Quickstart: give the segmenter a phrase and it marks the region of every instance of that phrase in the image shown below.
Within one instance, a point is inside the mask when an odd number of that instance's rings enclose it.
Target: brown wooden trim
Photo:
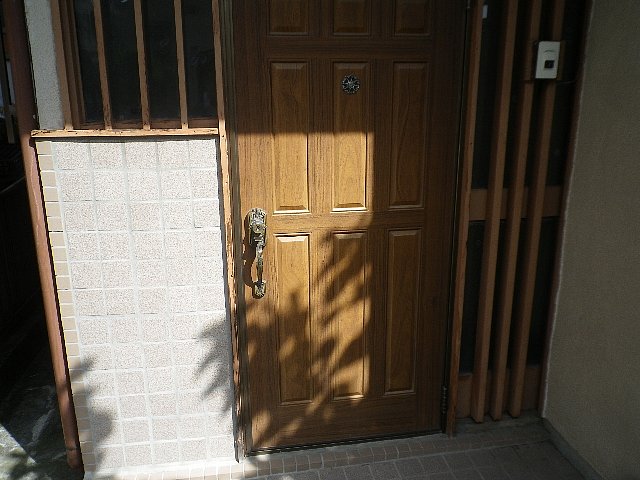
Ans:
[[[451,338],[451,356],[449,368],[449,402],[446,423],[446,432],[451,436],[455,431],[456,410],[458,399],[458,376],[459,372],[464,294],[469,216],[469,210],[471,194],[471,180],[477,110],[478,86],[482,37],[482,18],[483,0],[475,0],[469,16],[470,22],[466,87],[463,152],[460,170],[459,198],[457,228],[455,271],[452,317]]]
[[[189,128],[210,128],[217,127],[219,122],[219,118],[200,118],[189,118],[188,122],[189,124]]]
[[[151,130],[141,129],[113,129],[109,130],[99,129],[77,130],[34,130],[31,132],[33,137],[67,138],[72,137],[125,137],[148,136],[172,136],[176,135],[187,136],[213,136],[219,134],[219,128],[192,128],[188,129],[176,128],[167,128],[165,129],[160,128]]]
[[[525,179],[534,89],[535,84],[531,81],[519,82],[518,106],[516,124],[515,158],[509,195],[505,229],[505,252],[501,272],[502,280],[498,294],[496,330],[496,342],[493,354],[490,413],[494,420],[501,420],[504,404],[505,382],[514,291],[522,210],[525,186]],[[523,64],[528,65],[533,62],[534,41],[539,34],[542,0],[532,0],[529,5],[527,33],[524,47]]]
[[[178,72],[180,107],[180,117],[182,128],[185,129],[189,128],[187,104],[186,79],[185,62],[184,45],[183,28],[182,9],[181,0],[174,0],[175,25],[176,31],[176,45]]]
[[[223,0],[212,0],[213,24],[213,40],[215,59],[218,118],[218,128],[220,132],[220,166],[221,178],[220,183],[223,205],[226,261],[229,302],[230,331],[233,356],[233,378],[235,397],[235,412],[238,419],[236,454],[239,459],[246,455],[244,400],[243,384],[241,380],[241,356],[238,299],[238,280],[239,276],[238,259],[242,257],[241,243],[242,233],[239,228],[242,223],[237,201],[239,197],[233,175],[237,168],[236,150],[234,146],[232,123],[227,121],[229,115],[233,115],[233,76],[231,38],[232,40],[231,2]]]
[[[561,214],[558,224],[558,235],[555,254],[555,261],[549,305],[548,319],[542,358],[541,387],[539,393],[539,403],[541,412],[545,409],[550,348],[552,337],[552,333],[556,319],[556,311],[559,288],[561,265],[560,259],[564,241],[566,214],[565,216],[569,189],[564,189],[561,201]],[[572,104],[572,116],[570,129],[568,149],[568,157],[565,168],[564,178],[567,185],[572,176],[573,167],[576,157],[576,143],[578,124],[581,112],[581,95],[584,79],[584,63],[580,62],[576,76],[576,82]],[[585,54],[587,37],[593,4],[593,0],[586,0],[582,30],[582,37],[580,43],[579,58],[584,60]]]
[[[541,389],[541,376],[542,370],[540,366],[534,365],[527,365],[525,372],[525,383],[523,401],[523,410],[532,410],[539,409],[538,397],[538,393]],[[459,373],[459,397],[455,414],[455,418],[468,418],[471,414],[471,394],[473,379],[473,374],[469,373]],[[490,393],[487,389],[485,401],[486,409],[485,414],[489,413]],[[493,383],[493,374],[491,370],[488,373],[488,382]],[[506,381],[507,388],[510,380],[507,374]],[[507,373],[511,372],[507,369]]]
[[[179,119],[175,118],[173,119],[151,119],[151,125],[150,130],[162,129],[181,129],[181,123]],[[197,126],[193,126],[194,128]]]
[[[100,79],[103,108],[104,123],[106,129],[112,129],[112,124],[110,100],[107,72],[104,36],[101,4],[100,0],[93,0],[95,26]]]
[[[485,409],[485,396],[489,355],[498,246],[504,172],[511,97],[512,74],[518,12],[518,0],[508,0],[504,8],[503,19],[503,28],[500,44],[502,48],[500,56],[499,79],[495,108],[494,135],[492,142],[491,161],[487,202],[487,216],[485,227],[476,337],[473,387],[472,392],[472,416],[477,423],[483,421]]]
[[[561,205],[563,190],[563,186],[557,185],[552,186],[546,186],[543,209],[543,217],[559,216],[562,210]],[[486,215],[487,189],[472,189],[470,194],[469,221],[485,221]],[[503,199],[501,207],[500,218],[505,220],[507,217],[509,204],[506,199],[510,196],[510,190],[504,187],[502,197]],[[521,194],[522,198],[521,218],[527,218],[528,194],[529,190],[525,187]]]
[[[55,285],[47,232],[41,186],[34,143],[29,132],[36,126],[36,112],[27,33],[24,2],[20,0],[2,2],[5,26],[11,40],[8,46],[12,64],[12,76],[16,103],[18,127],[26,178],[31,218],[34,234],[45,316],[52,359],[54,378],[68,463],[73,468],[82,469],[82,462],[77,425],[71,390],[71,384],[65,357],[65,350],[61,324],[58,314]]]
[[[139,78],[141,103],[142,127],[146,130],[150,129],[150,116],[146,66],[146,58],[144,36],[144,29],[142,17],[142,9],[141,0],[134,0],[134,8],[136,35],[137,54]]]
[[[550,81],[543,84],[541,95],[541,108],[536,129],[539,135],[536,144],[528,210],[529,210],[524,248],[523,272],[521,289],[522,293],[516,306],[514,339],[511,378],[511,388],[508,412],[515,417],[519,416],[522,409],[524,382],[533,299],[537,266],[540,232],[541,228],[545,186],[546,180],[555,100],[556,82]],[[550,19],[551,25],[551,40],[557,40],[561,38],[564,15],[565,0],[554,0]]]
[[[65,129],[73,128],[73,120],[70,103],[69,84],[67,73],[67,69],[66,60],[64,52],[63,33],[59,0],[51,0],[51,10],[52,26],[54,37],[54,46],[56,58],[56,63],[63,114]]]

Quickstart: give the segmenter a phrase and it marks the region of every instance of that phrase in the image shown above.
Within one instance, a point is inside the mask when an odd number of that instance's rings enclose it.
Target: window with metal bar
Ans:
[[[217,128],[217,115],[214,52],[214,36],[212,2],[205,0],[59,0],[60,20],[64,53],[64,65],[68,86],[72,129],[182,129]]]

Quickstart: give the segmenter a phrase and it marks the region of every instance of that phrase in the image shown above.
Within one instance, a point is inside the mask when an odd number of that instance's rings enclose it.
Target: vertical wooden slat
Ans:
[[[468,54],[467,87],[464,126],[464,147],[460,171],[460,186],[456,262],[451,339],[451,356],[449,378],[449,400],[446,430],[450,436],[455,432],[456,413],[458,398],[458,386],[465,282],[468,232],[470,205],[472,169],[474,150],[480,63],[482,40],[483,6],[484,0],[474,0],[470,14],[470,25]]]
[[[67,73],[66,58],[64,52],[63,35],[63,31],[61,19],[61,12],[59,0],[51,0],[51,7],[52,25],[54,36],[54,43],[56,58],[56,64],[60,91],[64,122],[64,129],[73,129],[73,122],[70,104],[69,85]]]
[[[524,255],[521,296],[515,310],[515,330],[511,373],[509,411],[512,416],[517,417],[521,414],[524,385],[524,376],[526,365],[534,293],[538,258],[538,253],[549,153],[555,98],[556,86],[555,81],[546,81],[542,87],[541,98],[541,108],[538,121],[537,130],[539,136],[536,145],[528,206],[527,225],[524,249]],[[561,40],[565,0],[554,0],[550,19],[551,23],[551,40]]]
[[[500,216],[509,116],[518,4],[518,0],[508,0],[504,6],[503,19],[503,26],[500,43],[501,49],[495,109],[494,134],[492,141],[491,161],[489,180],[480,287],[472,393],[472,416],[475,421],[482,422],[484,415],[493,305],[500,222]]]
[[[103,111],[105,128],[109,130],[112,129],[112,124],[110,99],[105,52],[104,30],[103,29],[101,2],[100,0],[93,0],[93,4],[96,35],[98,59],[103,107]]]
[[[188,117],[187,104],[186,81],[185,60],[184,47],[183,26],[182,13],[182,0],[174,0],[175,21],[176,31],[176,40],[179,87],[180,109],[181,127],[184,129],[188,128]]]
[[[506,224],[504,261],[502,265],[501,274],[502,283],[498,294],[496,336],[496,342],[493,355],[491,399],[490,414],[495,421],[501,419],[504,403],[505,381],[513,300],[521,219],[525,186],[525,179],[531,120],[533,98],[535,84],[532,78],[517,79],[519,84],[518,107],[515,131],[515,156],[508,201]],[[542,0],[532,0],[529,6],[527,31],[522,65],[526,67],[533,63],[534,43],[539,34]]]
[[[134,7],[138,66],[141,101],[141,105],[143,129],[148,130],[150,129],[150,116],[146,65],[146,58],[144,36],[144,30],[142,16],[142,0],[134,0]]]

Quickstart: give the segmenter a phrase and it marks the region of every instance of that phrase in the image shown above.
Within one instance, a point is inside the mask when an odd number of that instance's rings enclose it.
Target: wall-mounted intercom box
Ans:
[[[553,41],[540,41],[538,44],[537,59],[536,63],[535,76],[536,79],[553,79],[557,78],[558,72],[558,66],[560,55],[560,48],[561,42]]]

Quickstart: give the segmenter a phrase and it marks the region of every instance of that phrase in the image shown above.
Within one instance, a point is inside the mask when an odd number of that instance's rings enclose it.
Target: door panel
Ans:
[[[366,393],[368,379],[370,375],[370,364],[367,353],[368,348],[366,331],[370,323],[370,307],[365,290],[370,272],[367,272],[367,237],[365,232],[355,232],[351,233],[337,233],[333,235],[334,301],[335,319],[333,323],[333,337],[336,341],[333,357],[333,399],[348,398],[362,398]]]
[[[397,208],[419,207],[423,206],[424,188],[424,176],[428,138],[427,124],[428,108],[427,104],[429,83],[428,78],[428,63],[396,63],[393,67],[393,89],[391,173],[390,178],[390,206]]]
[[[431,10],[431,0],[395,0],[395,22],[394,26],[396,35],[428,35],[431,30],[431,24],[433,17]]]
[[[277,316],[278,320],[278,339],[277,352],[279,363],[280,385],[280,404],[311,401],[313,396],[313,386],[310,380],[312,362],[310,316],[310,281],[309,256],[310,252],[308,235],[276,236],[276,254],[278,298]]]
[[[386,377],[386,386],[385,393],[411,393],[415,391],[415,381],[416,367],[415,362],[418,318],[419,314],[420,272],[415,266],[420,264],[421,252],[421,236],[419,230],[389,231],[388,264],[387,324]]]
[[[289,34],[306,35],[309,31],[309,0],[269,0],[269,32],[272,34]]]
[[[341,92],[334,91],[333,126],[333,163],[332,176],[334,184],[333,193],[333,210],[358,209],[366,209],[367,171],[367,154],[370,141],[369,122],[369,103],[364,86],[362,94],[356,95],[346,95]],[[346,75],[356,75],[364,84],[368,83],[368,63],[334,63],[333,68],[333,84],[338,86]]]
[[[455,182],[455,159],[464,21],[462,3],[448,0],[383,2],[335,0],[312,2],[276,0],[233,1],[240,208],[243,215],[256,206],[266,210],[268,227],[264,252],[265,297],[255,299],[252,287],[257,278],[256,253],[245,238],[242,270],[244,289],[241,299],[246,325],[246,349],[249,415],[248,436],[252,450],[440,429],[439,401],[443,375]],[[344,91],[343,79],[356,76],[359,89]]]
[[[370,0],[333,0],[333,33],[337,35],[366,35],[370,34],[371,15],[371,9]]]
[[[271,77],[272,129],[274,146],[273,155],[274,176],[273,181],[274,205],[276,212],[300,212],[309,210],[309,179],[308,164],[310,107],[309,84],[309,65],[305,62],[274,63],[271,66]]]

